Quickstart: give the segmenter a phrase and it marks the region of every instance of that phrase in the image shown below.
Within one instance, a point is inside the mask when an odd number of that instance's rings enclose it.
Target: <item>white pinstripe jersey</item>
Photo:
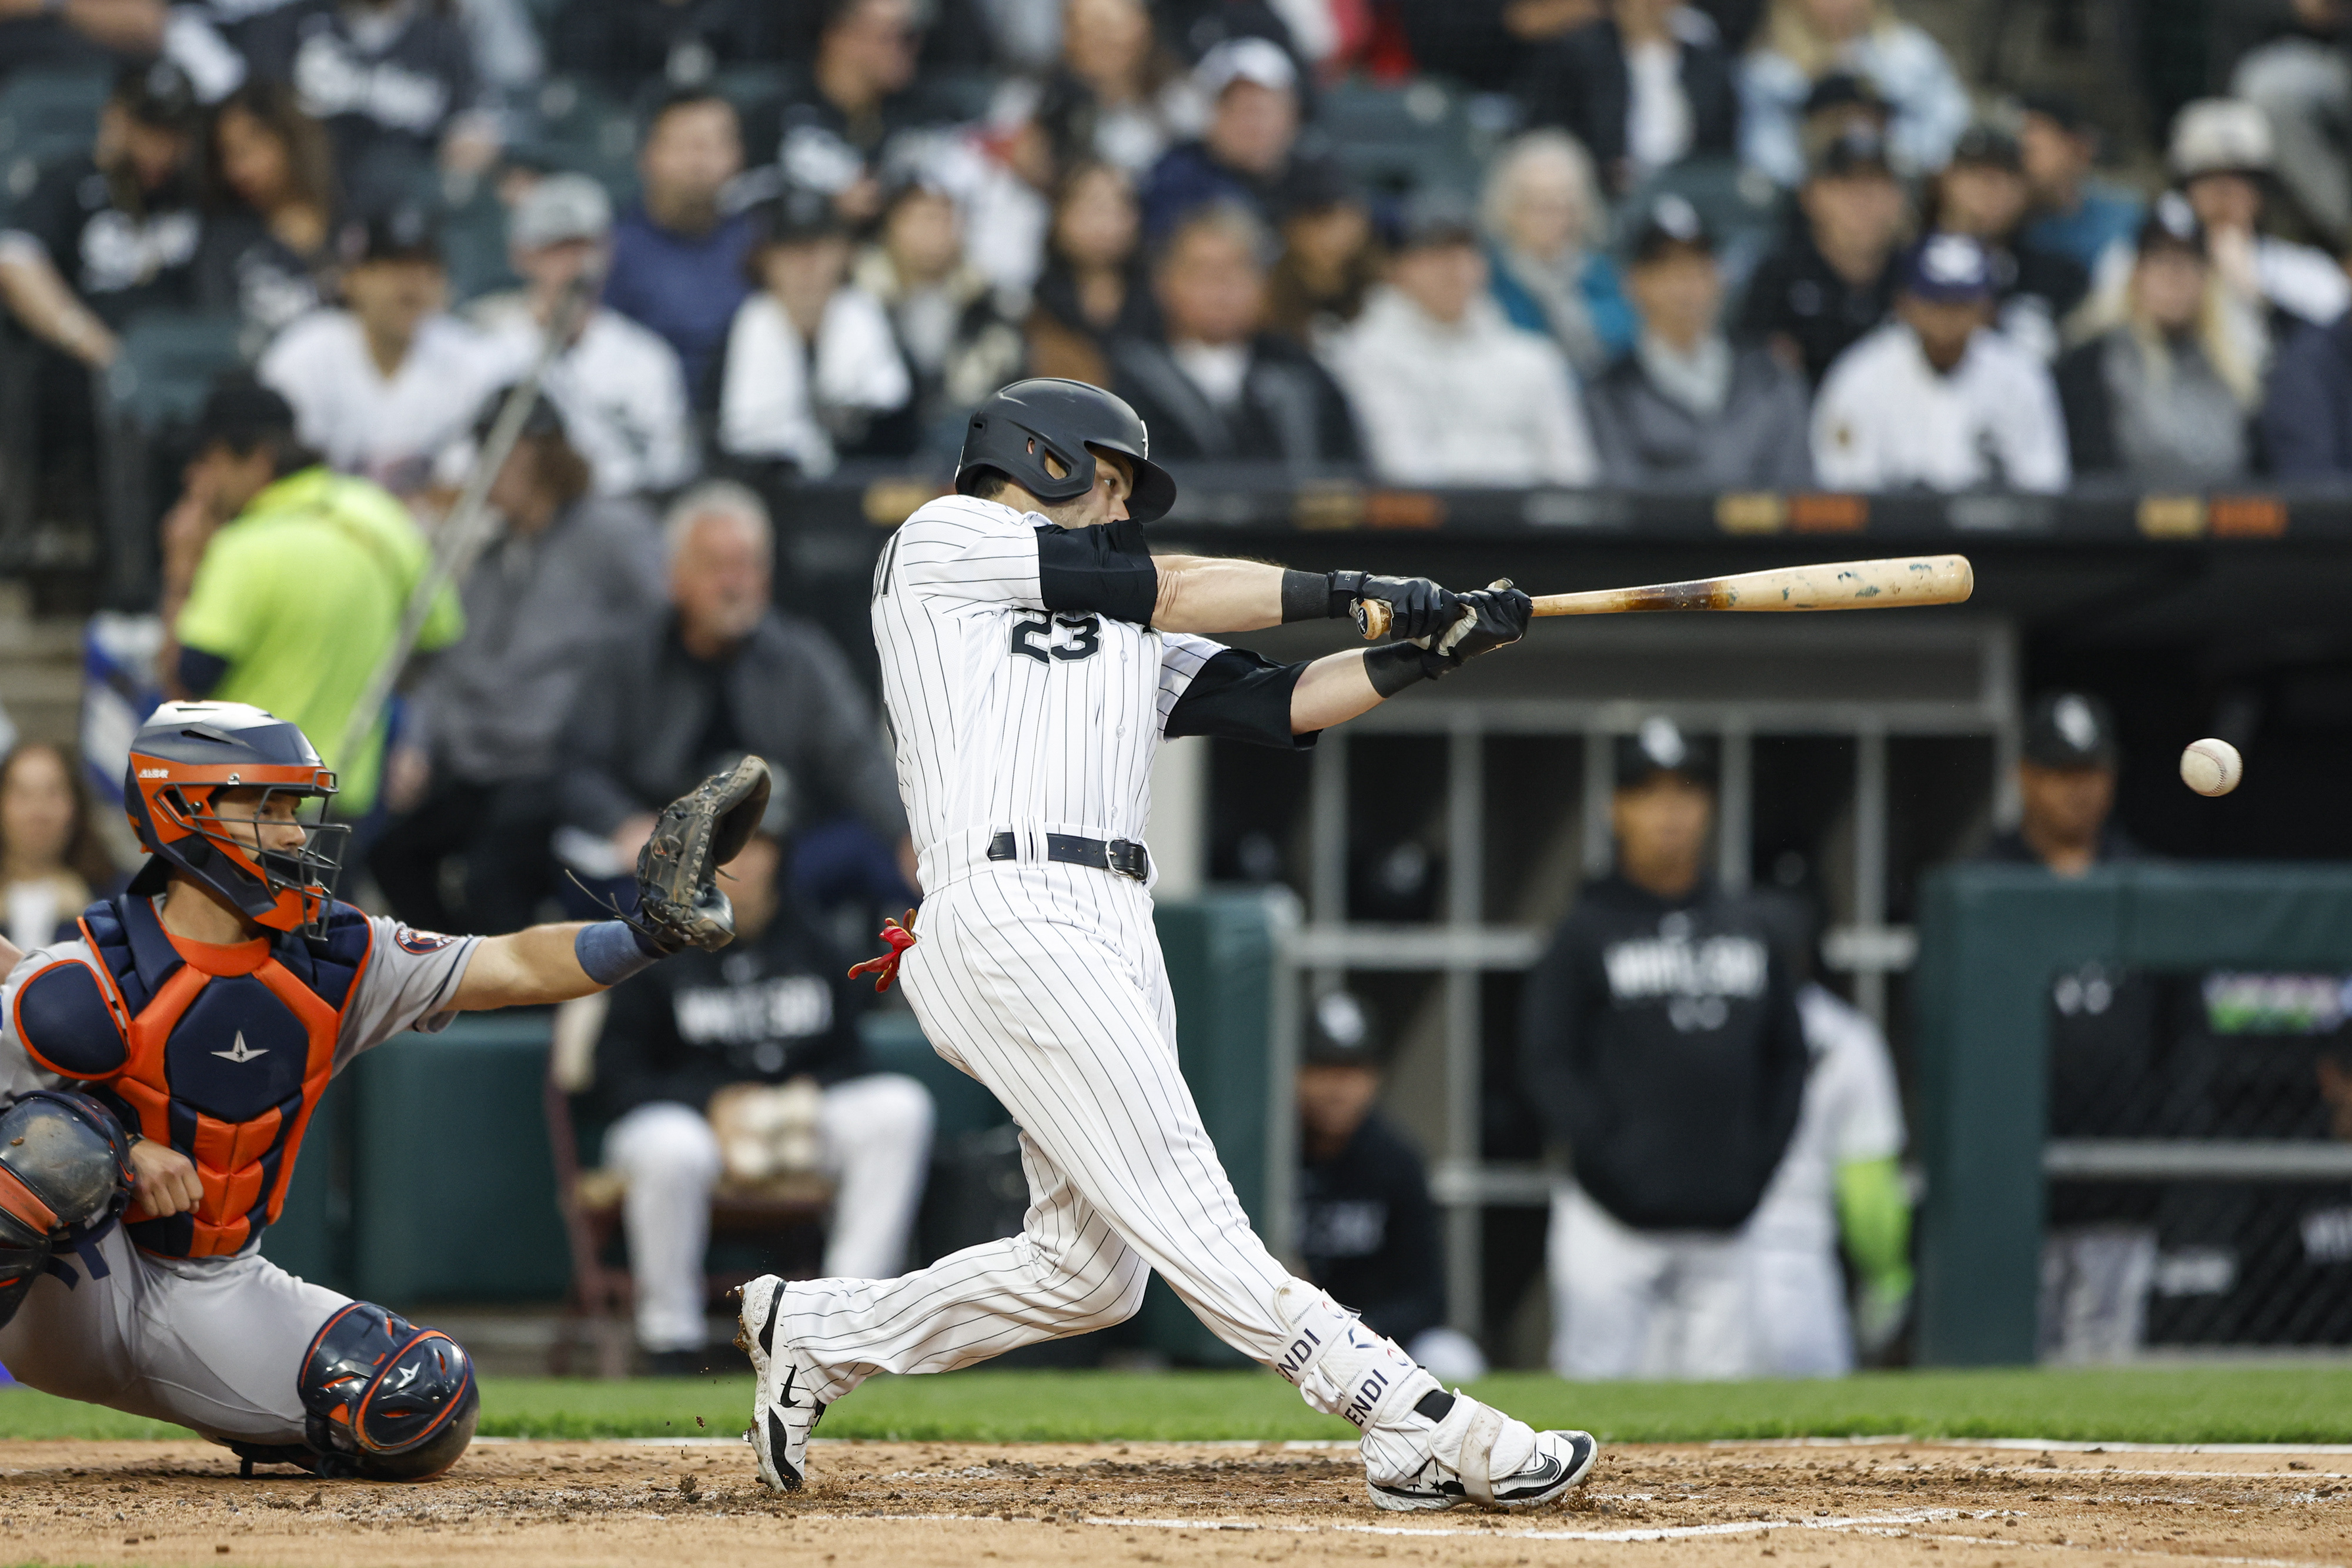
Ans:
[[[1141,841],[1149,815],[1150,769],[1171,708],[1221,643],[1096,615],[1053,615],[1042,604],[1036,531],[1047,519],[960,494],[933,499],[898,529],[876,566],[871,613],[902,796],[927,894],[941,883],[932,846],[971,848],[969,835],[1026,828]]]

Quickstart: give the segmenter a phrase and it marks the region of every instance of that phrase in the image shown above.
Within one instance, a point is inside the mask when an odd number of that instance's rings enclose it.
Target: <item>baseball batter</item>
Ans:
[[[1152,924],[1145,829],[1152,755],[1164,736],[1207,735],[1288,747],[1523,634],[1530,601],[1507,586],[1456,596],[1426,580],[1296,572],[1253,562],[1150,556],[1139,528],[1173,504],[1174,481],[1149,459],[1145,427],[1124,402],[1083,382],[1031,380],[1007,387],[971,416],[953,495],[925,505],[898,529],[877,565],[871,608],[898,770],[926,898],[915,933],[895,932],[877,984],[898,972],[934,1049],[992,1090],[1018,1121],[1032,1202],[1021,1234],[963,1250],[896,1281],[757,1279],[742,1293],[740,1341],[759,1375],[751,1437],[766,1483],[791,1490],[803,1482],[808,1436],[824,1409],[876,1373],[949,1372],[1024,1344],[1118,1323],[1136,1312],[1154,1270],[1221,1338],[1291,1380],[1310,1405],[1358,1426],[1371,1500],[1387,1509],[1530,1508],[1556,1500],[1590,1472],[1596,1445],[1584,1432],[1538,1432],[1440,1384],[1322,1291],[1286,1271],[1249,1227],[1178,1068],[1173,1006]],[[1386,601],[1403,642],[1284,667],[1208,640],[1210,634],[1346,613],[1361,596]]]
[[[0,989],[0,1364],[39,1390],[190,1427],[256,1463],[290,1463],[322,1475],[408,1481],[446,1471],[470,1442],[478,1402],[469,1358],[449,1337],[291,1276],[257,1254],[262,1231],[278,1217],[305,1128],[331,1075],[404,1029],[439,1030],[462,1010],[556,1002],[600,989],[687,946],[724,946],[732,916],[711,875],[748,838],[770,791],[766,766],[754,758],[667,809],[639,862],[640,911],[633,919],[537,927],[494,938],[439,936],[368,915],[331,896],[341,829],[304,818],[334,795],[337,781],[299,727],[247,704],[165,703],[133,737],[125,790],[129,816],[150,859],[124,894],[85,910],[75,938],[17,958]]]

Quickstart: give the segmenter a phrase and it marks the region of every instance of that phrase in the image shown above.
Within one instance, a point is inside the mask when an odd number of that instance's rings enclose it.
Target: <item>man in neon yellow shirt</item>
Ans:
[[[181,695],[260,706],[316,737],[326,764],[340,775],[339,815],[364,817],[376,796],[384,741],[380,722],[355,755],[341,755],[342,737],[373,669],[396,638],[405,604],[429,566],[429,544],[398,499],[371,482],[334,473],[299,443],[293,412],[281,396],[248,378],[236,376],[215,388],[199,420],[196,455],[186,473],[189,494],[223,522],[208,544],[173,630],[179,655],[169,674]],[[456,593],[445,587],[436,597],[418,639],[419,652],[447,646],[464,631]]]

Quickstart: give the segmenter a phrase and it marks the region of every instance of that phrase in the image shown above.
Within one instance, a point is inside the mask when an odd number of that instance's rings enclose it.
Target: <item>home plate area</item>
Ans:
[[[1912,1563],[1944,1568],[2190,1560],[2220,1563],[2352,1564],[2352,1454],[2315,1449],[2110,1449],[1878,1442],[1623,1447],[1606,1450],[1592,1479],[1570,1505],[1528,1515],[1380,1513],[1366,1503],[1352,1448],[1318,1444],[974,1444],[819,1441],[809,1489],[788,1498],[763,1490],[739,1442],[481,1441],[443,1481],[412,1488],[317,1480],[285,1471],[241,1481],[230,1456],[195,1442],[0,1442],[0,1552],[9,1563],[626,1565],[747,1563],[937,1564],[1318,1563],[1389,1559],[1451,1565],[1776,1561],[1775,1568]]]

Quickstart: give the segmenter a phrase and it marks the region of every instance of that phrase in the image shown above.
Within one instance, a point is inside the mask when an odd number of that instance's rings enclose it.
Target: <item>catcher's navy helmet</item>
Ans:
[[[131,740],[124,792],[126,812],[142,845],[154,857],[132,883],[133,892],[159,892],[171,869],[181,871],[217,893],[256,924],[277,930],[321,929],[341,867],[339,852],[349,827],[302,819],[303,842],[291,849],[257,849],[223,830],[215,800],[225,789],[257,788],[323,805],[337,792],[336,779],[298,727],[249,704],[171,701],[156,708]]]
[[[960,493],[974,494],[979,475],[999,473],[1046,502],[1068,502],[1086,495],[1096,484],[1096,451],[1115,453],[1129,460],[1135,476],[1127,510],[1136,521],[1151,522],[1165,515],[1177,497],[1174,478],[1148,458],[1149,436],[1143,421],[1126,402],[1098,387],[1073,380],[1041,378],[1013,382],[994,394],[971,415],[955,476]],[[1061,464],[1065,472],[1057,478],[1045,465],[1048,454]]]

